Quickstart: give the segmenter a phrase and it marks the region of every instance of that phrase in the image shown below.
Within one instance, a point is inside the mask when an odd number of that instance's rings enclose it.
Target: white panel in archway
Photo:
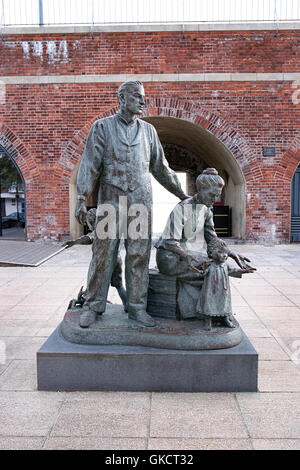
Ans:
[[[163,231],[169,215],[172,210],[175,206],[180,200],[166,189],[151,175],[153,198],[153,226],[152,230],[154,234],[158,234]],[[183,190],[186,194],[186,173],[180,172],[176,172]]]

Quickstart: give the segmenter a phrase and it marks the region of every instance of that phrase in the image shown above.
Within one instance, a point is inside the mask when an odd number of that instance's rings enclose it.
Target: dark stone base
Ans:
[[[180,321],[170,318],[155,318],[156,327],[148,327],[129,319],[122,306],[117,304],[108,304],[105,313],[101,316],[88,328],[81,328],[79,325],[79,319],[81,308],[72,308],[67,311],[61,325],[61,334],[68,341],[79,344],[92,345],[112,345],[141,346],[155,348],[187,350],[204,350],[230,348],[237,345],[242,341],[243,335],[238,323],[234,320],[236,327],[232,328],[220,325],[214,325],[210,331],[203,330],[203,320],[190,320]]]
[[[62,338],[59,326],[47,340],[37,353],[37,368],[38,390],[59,391],[94,391],[98,390],[123,391],[191,392],[257,392],[258,356],[245,334],[241,343],[236,346],[226,349],[194,351],[162,349],[138,346],[92,345],[84,345],[71,343]]]

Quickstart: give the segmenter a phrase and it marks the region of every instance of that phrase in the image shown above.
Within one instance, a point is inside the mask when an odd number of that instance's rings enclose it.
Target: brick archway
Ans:
[[[34,186],[39,180],[39,169],[27,148],[25,146],[19,138],[10,128],[3,123],[0,123],[0,144],[14,161],[21,173],[25,183],[26,211],[26,226],[27,236],[30,237],[34,235],[32,222],[34,215],[38,212],[35,208],[35,202],[32,196],[32,192],[34,192]]]
[[[286,151],[282,157],[277,170],[274,174],[274,180],[282,180],[291,181],[296,170],[300,162],[300,136],[297,136],[292,143]]]
[[[151,98],[146,100],[143,116],[147,121],[159,117],[185,121],[185,124],[191,123],[195,129],[198,127],[201,132],[216,138],[226,149],[231,159],[242,176],[241,177],[243,189],[239,188],[237,196],[241,201],[240,207],[234,209],[239,220],[236,224],[237,228],[235,236],[245,238],[245,181],[251,188],[251,183],[262,178],[262,172],[259,163],[255,160],[255,155],[245,140],[240,136],[238,132],[227,123],[224,120],[221,116],[194,105],[187,101],[177,99],[163,98]],[[74,237],[79,235],[82,229],[75,219],[74,214],[76,198],[76,176],[79,162],[81,158],[89,131],[93,123],[96,120],[113,115],[118,111],[118,107],[114,107],[88,121],[82,129],[75,134],[73,138],[64,149],[58,162],[57,172],[63,173],[63,178],[70,180],[70,213],[71,233]]]
[[[39,177],[39,173],[38,168],[35,162],[30,153],[19,138],[19,137],[14,134],[12,130],[3,123],[0,123],[0,145],[9,153],[10,157],[12,157],[19,168],[27,185],[31,180]]]
[[[150,98],[146,100],[143,117],[172,117],[188,121],[203,128],[211,133],[224,144],[234,157],[243,173],[248,183],[254,176],[256,180],[262,177],[262,172],[259,163],[256,161],[254,153],[247,143],[234,128],[229,125],[222,117],[218,115],[193,104],[188,101],[171,98]],[[64,149],[58,162],[59,169],[64,171],[70,177],[74,169],[81,157],[89,131],[92,125],[96,120],[114,115],[118,111],[118,107],[114,107],[88,121],[82,129],[78,131]]]
[[[297,136],[291,144],[282,157],[277,170],[274,174],[274,185],[276,197],[280,200],[287,201],[286,207],[284,207],[285,215],[287,221],[287,225],[286,229],[287,235],[288,240],[291,240],[292,209],[292,200],[293,196],[292,191],[292,183],[295,172],[300,163],[300,136]],[[282,184],[278,184],[279,181]]]

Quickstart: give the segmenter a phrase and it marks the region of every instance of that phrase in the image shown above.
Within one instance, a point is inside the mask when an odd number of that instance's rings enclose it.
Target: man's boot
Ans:
[[[154,320],[147,312],[143,311],[138,311],[136,312],[129,312],[128,314],[128,318],[133,320],[144,325],[144,326],[153,327],[157,324],[155,322]]]
[[[97,312],[96,312],[92,310],[87,306],[83,306],[80,315],[79,323],[80,327],[85,328],[87,328],[96,321],[97,316]]]

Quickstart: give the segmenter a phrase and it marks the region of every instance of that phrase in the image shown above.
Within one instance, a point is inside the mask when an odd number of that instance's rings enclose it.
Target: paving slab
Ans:
[[[252,443],[254,450],[300,450],[300,439],[254,439],[253,438]]]
[[[0,450],[42,450],[44,442],[44,438],[21,437],[0,437]]]
[[[259,383],[258,387],[259,391],[264,392],[300,392],[300,370],[290,361],[277,361],[274,360],[270,361],[259,361]]]
[[[237,318],[239,322],[241,327],[250,340],[251,342],[252,338],[261,337],[267,338],[272,336],[270,332],[258,318],[254,320],[255,319],[243,318],[239,318],[237,314]]]
[[[253,310],[255,313],[266,326],[272,326],[273,322],[288,324],[292,325],[295,321],[297,323],[300,319],[300,311],[298,307],[294,305],[294,306],[284,308],[280,307],[254,307]]]
[[[296,366],[300,368],[300,337],[285,337],[281,338],[277,338],[277,340]]]
[[[153,393],[150,432],[150,437],[153,438],[196,438],[248,438],[248,434],[236,402],[234,395],[221,393],[184,393],[180,394],[172,393]]]
[[[122,450],[143,450],[147,449],[147,438],[131,438],[109,437],[89,437],[91,436],[77,437],[70,436],[68,437],[51,437],[44,443],[43,449],[48,450]],[[1,447],[1,440],[0,445]]]
[[[23,391],[36,390],[36,372],[35,361],[22,359],[24,360],[12,360],[7,368],[0,376],[0,390]]]
[[[269,280],[270,284],[279,288],[279,289],[292,288],[290,287],[295,288],[295,293],[298,291],[296,290],[300,288],[300,279],[298,278],[293,279],[279,278],[273,279]]]
[[[251,438],[260,438],[267,439],[271,438],[284,439],[300,439],[300,416],[299,412],[300,402],[300,393],[284,393],[280,392],[278,393],[237,394],[237,398],[244,421]]]
[[[292,337],[293,336],[300,337],[300,320],[296,322],[296,321],[292,323],[286,323],[282,321],[274,320],[273,322],[268,325],[268,329],[272,335],[276,338]]]
[[[295,305],[300,306],[300,295],[295,295],[292,293],[287,292],[283,292],[289,300],[295,304]],[[298,291],[299,292],[300,288]],[[294,291],[295,293],[295,290]]]
[[[25,337],[18,336],[16,337],[0,337],[0,340],[4,342],[6,351],[6,357],[9,359],[30,359],[35,360],[35,357],[38,350],[42,345],[44,341],[44,338],[36,337]]]
[[[264,338],[266,337],[252,337],[251,341],[259,356],[260,361],[287,361],[291,358],[289,356],[280,345],[276,339],[272,337]]]
[[[253,295],[258,296],[280,295],[280,293],[276,287],[268,286],[262,286],[264,287],[258,286],[254,286],[240,285],[235,287],[241,296],[246,298],[249,297],[253,297]]]
[[[243,296],[249,305],[254,308],[257,307],[261,306],[265,307],[286,307],[293,306],[293,302],[287,298],[283,296],[278,294],[279,295],[245,295]]]
[[[96,392],[93,394],[78,396],[63,403],[59,415],[51,433],[51,437],[74,436],[115,437],[138,438],[147,437],[148,431],[148,425],[150,417],[150,394],[146,393],[104,392]]]
[[[26,319],[28,320],[14,319],[6,319],[4,323],[1,326],[1,337],[9,336],[7,337],[14,336],[35,336],[41,327],[44,323],[43,320],[37,321],[39,320]]]
[[[288,271],[284,269],[285,270],[275,271],[270,271],[264,272],[263,271],[262,276],[265,280],[269,280],[271,284],[272,282],[274,285],[273,280],[276,280],[275,284],[278,285],[277,279],[278,281],[278,279],[282,280],[297,279],[297,276],[292,272],[288,272]]]
[[[240,306],[237,308],[232,309],[234,310],[234,311],[233,315],[237,317],[238,318],[246,318],[254,320],[256,319],[257,320],[258,318],[256,314],[252,308],[248,305],[244,306]]]
[[[38,348],[62,320],[66,307],[66,301],[60,297],[61,305],[49,301],[56,292],[61,296],[74,296],[85,283],[92,250],[87,246],[76,246],[63,251],[37,267],[0,267],[0,292],[7,305],[0,304],[1,332],[0,345],[5,341],[6,350],[0,358],[0,449],[143,449],[231,449],[299,449],[300,436],[299,415],[300,329],[299,283],[300,279],[300,245],[284,245],[269,247],[254,245],[232,245],[232,249],[248,256],[259,269],[256,273],[241,280],[232,278],[232,291],[236,302],[235,307],[236,317],[259,353],[259,383],[262,390],[257,393],[208,393],[183,393],[163,394],[139,392],[112,398],[116,392],[37,392],[35,383],[36,365],[35,356]],[[265,296],[282,297],[293,305],[251,305],[249,297]],[[136,435],[126,435],[126,430],[122,423],[122,415]],[[115,289],[110,289],[108,298],[114,302],[120,302]],[[40,298],[40,305],[32,304],[33,294]],[[151,267],[155,267],[155,255],[151,254]],[[87,416],[87,427],[80,423]],[[117,427],[121,421],[121,436]],[[27,299],[24,305],[22,297]]]
[[[191,438],[187,439],[179,438],[169,439],[171,438],[150,438],[149,440],[148,449],[155,450],[252,450],[253,448],[252,443],[250,439],[230,439],[224,438],[214,439],[216,438],[208,439],[203,439]]]
[[[3,437],[7,436],[12,437],[16,436],[20,437],[24,436],[31,437],[47,436],[53,425],[64,398],[64,393],[52,394],[36,392],[22,392],[16,391],[12,394],[11,391],[0,391],[0,436]]]

